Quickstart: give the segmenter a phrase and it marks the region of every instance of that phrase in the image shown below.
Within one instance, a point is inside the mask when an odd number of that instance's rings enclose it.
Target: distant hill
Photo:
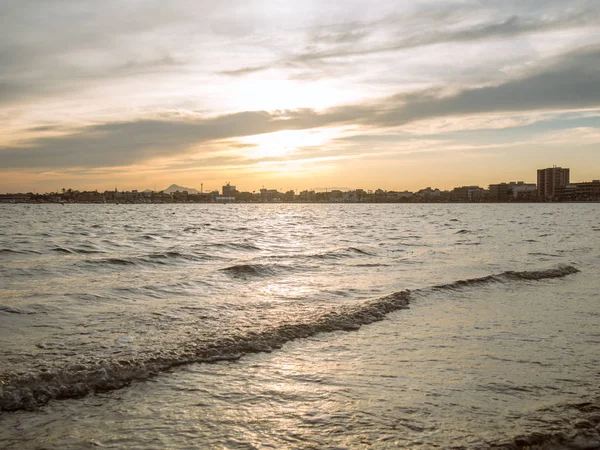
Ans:
[[[190,194],[196,194],[200,192],[195,189],[181,186],[174,184],[173,184],[167,188],[163,190],[163,192],[168,193],[172,193],[178,191],[182,192],[186,191]]]

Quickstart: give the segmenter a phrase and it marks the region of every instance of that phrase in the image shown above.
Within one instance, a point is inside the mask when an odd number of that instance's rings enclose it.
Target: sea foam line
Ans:
[[[23,375],[7,373],[0,376],[0,411],[12,411],[22,409],[35,409],[53,399],[78,398],[91,393],[108,391],[124,387],[136,380],[144,380],[176,366],[201,362],[208,363],[223,360],[235,360],[246,354],[272,351],[295,339],[307,338],[319,333],[343,330],[347,331],[356,330],[365,325],[382,320],[391,312],[408,308],[411,294],[408,289],[356,305],[339,307],[301,322],[285,323],[274,327],[216,339],[209,343],[191,340],[183,344],[177,351],[132,359],[113,360],[91,365],[76,364],[59,370],[51,370]],[[500,283],[527,280],[539,280],[562,277],[579,272],[574,266],[561,265],[556,268],[536,271],[508,271],[495,275],[458,281],[432,287],[436,289],[457,289],[491,283]]]

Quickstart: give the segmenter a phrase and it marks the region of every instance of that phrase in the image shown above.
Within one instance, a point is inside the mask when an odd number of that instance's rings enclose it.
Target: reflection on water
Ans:
[[[589,400],[594,406],[599,393],[597,287],[600,233],[589,232],[599,217],[597,205],[241,205],[230,208],[142,205],[118,211],[114,206],[75,206],[68,217],[49,207],[25,209],[0,228],[1,270],[9,282],[1,286],[0,334],[3,380],[8,370],[17,375],[70,366],[178,357],[203,342],[226,342],[286,324],[299,324],[317,316],[411,287],[410,309],[390,313],[386,319],[352,332],[323,333],[290,342],[270,353],[248,354],[238,361],[181,366],[127,388],[78,399],[51,402],[39,411],[2,413],[0,439],[10,448],[80,448],[103,446],[110,448],[239,448],[424,447],[480,447],[526,435],[571,432],[586,413],[593,430],[593,412],[567,406]],[[513,270],[541,270],[561,264],[576,265],[582,272],[555,279],[529,280],[507,278],[490,283],[453,283],[460,280]],[[40,217],[58,226],[42,225]]]

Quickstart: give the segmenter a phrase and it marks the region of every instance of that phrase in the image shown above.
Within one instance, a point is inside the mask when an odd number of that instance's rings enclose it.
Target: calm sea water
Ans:
[[[440,205],[302,205],[0,205],[0,442],[9,448],[361,448],[365,447],[480,448],[495,445],[515,446],[536,443],[600,446],[596,424],[600,422],[600,204]]]

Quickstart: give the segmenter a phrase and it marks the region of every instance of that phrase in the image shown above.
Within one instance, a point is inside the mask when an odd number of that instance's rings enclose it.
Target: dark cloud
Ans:
[[[439,98],[424,96],[422,100],[417,98],[403,106],[377,115],[372,119],[372,123],[378,126],[395,126],[416,120],[443,116],[475,114],[493,112],[587,108],[600,106],[600,48],[589,48],[560,58],[543,71],[526,77],[509,81],[502,85],[467,89],[452,96]]]
[[[314,114],[307,111],[296,111],[292,113],[270,113],[258,111],[240,113],[199,120],[140,120],[129,122],[117,122],[91,126],[74,133],[58,137],[49,137],[34,139],[25,146],[0,148],[0,158],[4,167],[99,167],[128,165],[159,157],[165,157],[185,153],[190,147],[199,145],[204,142],[276,131],[283,129],[294,129],[312,127],[311,118]]]
[[[451,96],[444,96],[440,90],[431,90],[394,96],[376,102],[342,106],[319,112],[309,109],[276,112],[252,111],[195,120],[163,117],[159,119],[109,123],[87,127],[75,133],[59,137],[36,138],[24,146],[0,148],[0,160],[4,168],[47,167],[100,167],[128,165],[156,158],[183,154],[202,143],[283,130],[296,130],[347,124],[376,128],[400,126],[418,120],[440,117],[509,111],[515,112],[600,107],[600,48],[592,47],[568,54],[547,64],[544,69],[521,78],[509,80],[500,85],[465,89]]]

